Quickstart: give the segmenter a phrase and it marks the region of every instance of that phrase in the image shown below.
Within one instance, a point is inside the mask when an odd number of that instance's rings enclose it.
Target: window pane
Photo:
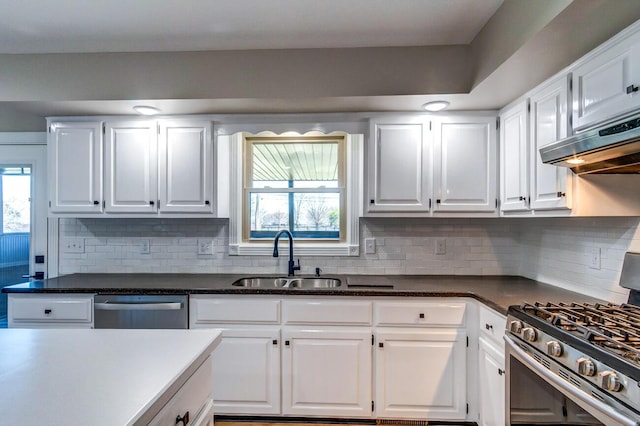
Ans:
[[[337,193],[295,193],[293,197],[294,201],[294,230],[303,235],[312,232],[329,232],[333,235],[327,235],[327,237],[338,238],[340,229],[340,195]]]
[[[259,186],[258,182],[282,182],[297,181],[315,182],[318,186],[327,181],[337,181],[339,166],[339,142],[277,142],[261,143],[253,142],[252,147],[252,155],[251,186]]]
[[[279,229],[288,229],[293,232],[294,237],[303,238],[340,239],[340,193],[260,193],[252,192],[250,196],[250,238],[273,238]]]
[[[253,236],[256,231],[273,231],[274,235],[277,230],[289,228],[289,194],[283,193],[250,193],[250,230]]]
[[[0,191],[2,191],[2,233],[15,233],[30,232],[30,175],[25,175],[17,174],[15,175],[0,175],[2,182],[0,186]]]

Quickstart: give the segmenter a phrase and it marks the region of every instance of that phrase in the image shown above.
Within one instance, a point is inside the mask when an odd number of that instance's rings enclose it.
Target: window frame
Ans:
[[[346,147],[347,143],[345,134],[322,135],[276,136],[257,136],[245,134],[243,139],[243,191],[242,198],[243,202],[242,211],[243,242],[272,241],[278,231],[262,231],[270,234],[268,236],[260,237],[252,236],[251,224],[250,201],[252,193],[267,193],[290,194],[288,203],[289,215],[289,226],[285,228],[290,230],[297,241],[324,242],[346,242],[346,219],[347,213],[346,204],[347,180],[346,165]],[[248,184],[252,182],[253,164],[253,147],[258,144],[269,144],[272,143],[294,144],[299,143],[317,143],[338,144],[338,187],[317,188],[293,187],[294,180],[288,180],[288,187],[272,188],[256,188]],[[293,194],[304,194],[312,193],[339,194],[340,212],[338,238],[333,238],[326,236],[315,237],[300,235],[303,231],[298,231],[292,228],[291,224],[293,220],[291,216]],[[305,231],[309,232],[317,232],[322,235],[322,231]]]
[[[339,136],[345,138],[345,148],[344,165],[346,181],[345,190],[345,225],[344,240],[295,239],[296,256],[360,256],[359,239],[359,226],[360,218],[363,214],[364,138],[364,134],[336,131],[325,133],[317,131],[299,132],[285,132],[278,134],[268,131],[249,133],[240,131],[232,134],[217,134],[216,141],[222,157],[218,176],[224,181],[228,176],[229,200],[229,256],[273,256],[273,240],[268,238],[261,241],[247,241],[243,240],[244,222],[243,218],[244,204],[244,160],[243,145],[245,136],[266,136],[279,137],[294,136],[299,138],[303,136]],[[225,164],[225,157],[231,160]]]

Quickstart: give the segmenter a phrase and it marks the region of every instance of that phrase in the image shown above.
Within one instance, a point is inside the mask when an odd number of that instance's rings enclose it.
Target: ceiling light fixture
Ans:
[[[584,159],[580,158],[574,158],[566,160],[567,163],[570,164],[575,165],[582,164],[586,161]]]
[[[428,102],[422,105],[422,108],[428,111],[435,112],[443,110],[447,108],[450,104],[448,101],[442,100],[438,100],[436,101]]]
[[[159,113],[160,109],[151,106],[141,105],[137,105],[133,107],[133,110],[140,114],[145,115],[155,115]]]

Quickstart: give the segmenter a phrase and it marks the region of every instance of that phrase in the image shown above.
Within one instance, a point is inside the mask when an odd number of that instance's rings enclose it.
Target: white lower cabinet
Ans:
[[[485,338],[479,337],[479,361],[478,380],[479,384],[480,424],[482,426],[500,426],[505,424],[505,359],[504,350],[495,343]]]
[[[371,329],[367,327],[362,329],[341,327],[298,329],[291,329],[286,326],[283,330],[282,367],[282,411],[284,415],[342,417],[371,417]]]
[[[8,309],[8,327],[13,328],[93,328],[93,294],[66,294],[9,294],[7,299]]]
[[[466,416],[466,335],[463,329],[413,329],[383,330],[377,329],[375,335],[375,388],[376,416],[384,418],[408,418],[436,420],[463,420]]]
[[[213,354],[213,398],[216,412],[220,414],[280,414],[280,328],[264,328],[262,329],[223,329],[221,342]]]

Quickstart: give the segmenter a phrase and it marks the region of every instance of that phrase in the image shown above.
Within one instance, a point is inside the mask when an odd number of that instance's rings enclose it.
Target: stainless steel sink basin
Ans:
[[[332,278],[303,278],[301,279],[296,279],[292,280],[289,287],[294,288],[303,288],[324,289],[340,287],[342,282],[338,279]]]
[[[249,278],[242,278],[232,283],[232,286],[251,288],[281,288],[304,289],[327,289],[341,287],[341,280],[336,278],[300,277],[251,277]]]

